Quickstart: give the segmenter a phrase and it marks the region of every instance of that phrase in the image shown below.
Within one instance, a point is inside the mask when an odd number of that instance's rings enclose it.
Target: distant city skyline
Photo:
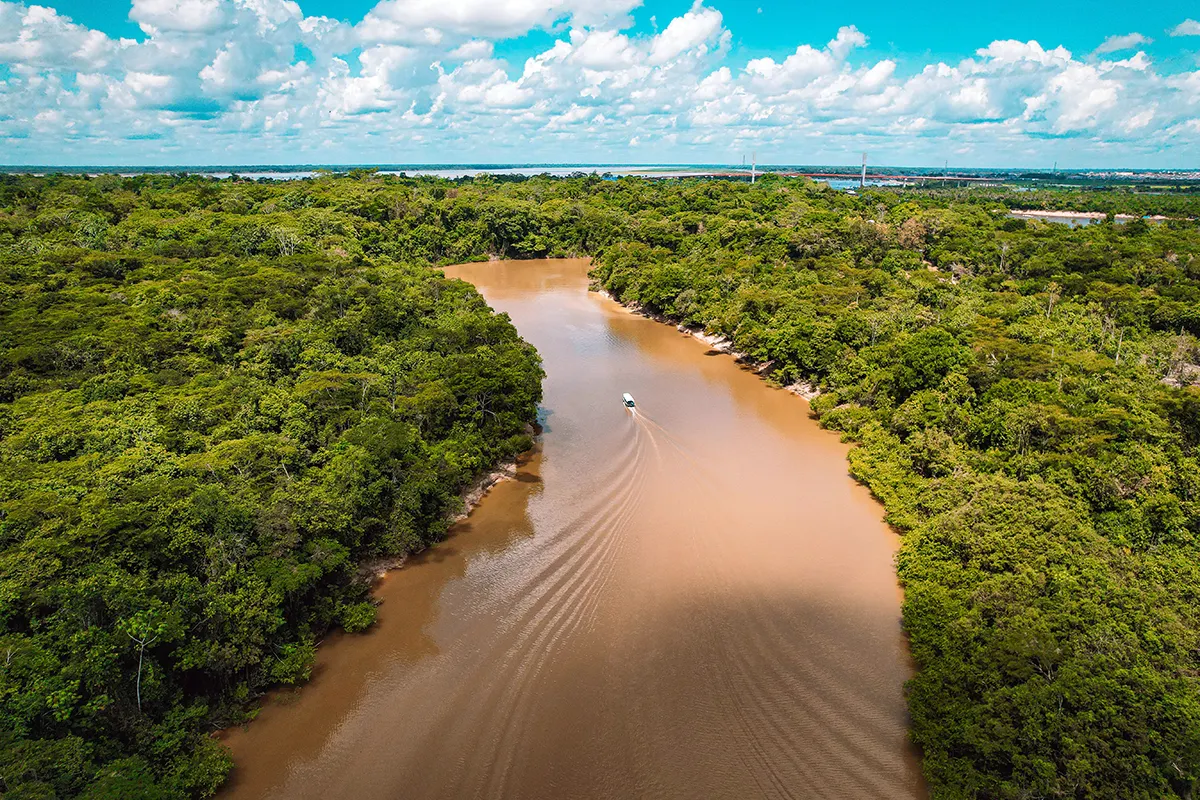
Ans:
[[[64,0],[51,7],[0,1],[0,164],[88,165],[606,163],[733,164],[755,152],[762,164],[854,164],[866,150],[872,163],[903,166],[1015,167],[1196,169],[1200,163],[1200,11],[1103,2],[1080,9],[1021,0],[976,10],[950,5],[917,7],[871,2],[800,9],[794,2],[648,2],[633,0],[391,0],[355,2],[268,0]]]

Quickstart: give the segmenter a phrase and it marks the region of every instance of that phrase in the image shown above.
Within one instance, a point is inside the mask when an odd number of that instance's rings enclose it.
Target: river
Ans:
[[[541,443],[519,466],[516,480],[499,483],[450,537],[381,581],[379,623],[366,635],[332,637],[321,646],[313,679],[305,688],[273,694],[255,722],[224,735],[237,765],[225,799],[243,798],[752,798],[923,797],[918,758],[908,742],[902,685],[912,672],[900,624],[900,593],[892,564],[898,538],[881,522],[882,508],[846,474],[846,446],[808,417],[805,401],[764,381],[689,335],[630,312],[587,288],[586,260],[472,263],[445,272],[473,283],[543,355],[546,375]],[[626,390],[638,401],[632,413],[619,400]]]

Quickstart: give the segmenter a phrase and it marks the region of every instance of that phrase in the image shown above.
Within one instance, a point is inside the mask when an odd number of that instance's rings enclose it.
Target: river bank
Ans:
[[[587,290],[586,260],[475,263],[446,271],[476,285],[493,308],[506,314],[542,356],[546,375],[538,445],[510,479],[499,479],[449,535],[377,584],[379,621],[364,635],[333,637],[320,648],[312,682],[267,704],[253,724],[226,734],[237,767],[226,800],[378,800],[475,797],[610,800],[637,797],[665,800],[693,795],[700,779],[709,798],[836,796],[924,797],[918,755],[905,736],[909,724],[902,687],[913,672],[900,624],[900,593],[892,561],[900,541],[882,520],[882,507],[845,472],[849,447],[798,409],[793,395],[771,390],[754,370],[714,356],[716,342],[683,335]],[[636,414],[619,402],[623,390],[638,397]]]
[[[518,456],[503,462],[478,477],[460,493],[461,510],[450,519],[451,526],[466,520],[476,507],[498,483],[516,478],[521,459],[534,451],[532,449]],[[414,553],[406,553],[398,556],[385,556],[365,561],[359,564],[357,574],[363,579],[375,583],[384,578],[391,571],[401,569]],[[532,426],[529,433],[534,434]]]
[[[1104,212],[1095,212],[1013,209],[1008,212],[1007,216],[1011,218],[1061,222],[1076,222],[1086,224],[1093,224],[1105,220],[1108,215]],[[1115,214],[1114,219],[1119,222],[1124,223],[1139,219],[1151,222],[1163,222],[1172,218],[1161,215],[1153,215],[1139,216],[1128,214]]]
[[[770,380],[774,362],[765,362],[757,361],[747,354],[735,350],[732,341],[726,337],[707,333],[700,326],[687,326],[665,315],[651,311],[639,303],[622,301],[606,290],[590,282],[589,290],[615,303],[630,312],[666,325],[670,325],[704,343],[717,352],[729,355],[738,363],[747,367],[765,380]],[[810,401],[821,395],[821,388],[807,381],[798,381],[791,384],[777,384],[786,391]]]
[[[525,433],[531,437],[532,444],[530,448],[514,457],[502,462],[480,475],[460,492],[461,510],[450,519],[450,525],[453,526],[464,521],[497,484],[517,478],[519,467],[530,459],[537,450],[542,428],[537,422],[526,425]],[[383,578],[390,571],[402,568],[411,554],[405,554],[397,556],[387,556],[362,562],[357,571],[359,576],[374,582]]]

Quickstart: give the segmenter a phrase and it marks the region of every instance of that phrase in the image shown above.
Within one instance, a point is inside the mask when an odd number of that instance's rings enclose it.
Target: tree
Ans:
[[[936,387],[950,371],[966,365],[972,360],[971,351],[960,343],[951,333],[939,328],[927,328],[908,338],[900,348],[898,362],[895,368],[895,384],[900,397],[906,397],[917,390]]]

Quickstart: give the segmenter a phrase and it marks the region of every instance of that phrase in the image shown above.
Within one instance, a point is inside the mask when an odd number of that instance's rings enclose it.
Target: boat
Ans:
[[[635,408],[635,403],[634,398],[627,392],[623,394],[623,404],[628,408]]]

